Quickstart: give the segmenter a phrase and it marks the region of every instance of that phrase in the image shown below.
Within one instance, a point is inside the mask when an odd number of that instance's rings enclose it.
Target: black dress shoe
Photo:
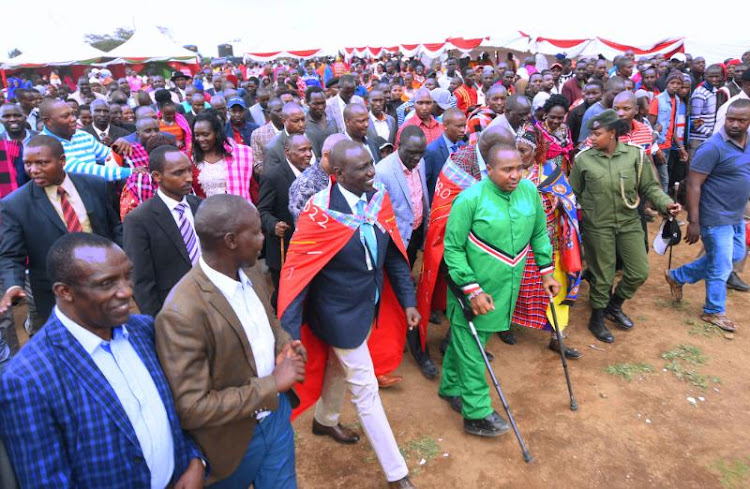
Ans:
[[[439,373],[438,369],[435,364],[430,358],[425,356],[418,365],[422,373],[427,379],[432,380],[438,377]]]
[[[750,286],[741,279],[737,273],[733,271],[727,281],[727,288],[738,291],[742,292],[746,292],[750,291]]]
[[[439,313],[435,311],[432,311],[430,315],[429,322],[437,325],[441,324],[441,321]]]
[[[389,489],[416,489],[416,486],[410,481],[408,476],[397,481],[389,482],[388,485]]]
[[[588,328],[593,335],[600,341],[607,343],[614,343],[614,337],[604,323],[603,310],[592,310],[592,314],[588,326]]]
[[[360,438],[354,431],[339,424],[336,426],[331,427],[325,426],[313,419],[312,431],[314,435],[321,436],[329,436],[339,443],[344,444],[353,444],[358,442]]]
[[[625,330],[629,330],[633,328],[634,324],[632,320],[623,312],[621,307],[611,302],[604,311],[604,315],[608,320],[612,321],[621,329]]]
[[[461,414],[462,410],[462,402],[460,396],[449,396],[438,394],[440,398],[446,401],[450,405],[451,409],[460,414]]]
[[[579,351],[573,348],[570,348],[566,346],[564,352],[566,358],[577,359],[583,356]],[[560,347],[559,343],[556,338],[555,339],[551,339],[549,345],[549,349],[559,354],[560,352]]]
[[[515,345],[517,341],[515,336],[511,330],[506,330],[508,331],[504,331],[498,332],[498,335],[503,342],[509,345]]]
[[[476,420],[464,419],[464,429],[466,433],[478,436],[487,437],[497,437],[507,432],[510,428],[506,421],[495,412],[494,411],[491,415],[485,418]]]

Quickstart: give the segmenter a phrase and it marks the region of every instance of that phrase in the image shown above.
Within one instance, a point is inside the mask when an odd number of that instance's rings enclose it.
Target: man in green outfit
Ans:
[[[518,294],[528,251],[533,250],[543,278],[545,290],[552,296],[557,294],[560,286],[553,278],[552,248],[546,228],[546,216],[536,187],[528,180],[522,179],[522,160],[514,146],[501,143],[491,147],[487,161],[488,179],[482,180],[460,193],[454,202],[446,225],[444,258],[451,280],[459,286],[470,304],[475,317],[474,324],[483,347],[492,333],[508,330]],[[456,298],[449,294],[447,312],[452,327],[452,340],[445,355],[439,395],[448,401],[454,409],[461,412],[464,418],[464,430],[469,434],[491,437],[500,435],[509,429],[508,423],[493,409],[482,356]]]
[[[618,139],[630,130],[611,108],[589,120],[589,140],[590,148],[579,153],[569,177],[570,184],[583,211],[581,233],[590,279],[589,299],[593,311],[588,328],[598,340],[611,344],[615,338],[603,322],[605,317],[622,329],[629,330],[635,325],[622,309],[624,301],[631,298],[648,277],[649,267],[644,242],[645,237],[638,210],[641,195],[648,199],[659,212],[676,215],[682,208],[662,191],[649,160],[641,147],[623,143]],[[621,257],[623,276],[612,294],[616,271],[616,259]]]

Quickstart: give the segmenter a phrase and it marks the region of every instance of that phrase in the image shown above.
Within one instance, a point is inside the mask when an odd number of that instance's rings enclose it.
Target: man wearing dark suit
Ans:
[[[292,101],[283,106],[282,113],[282,122],[285,128],[269,142],[264,151],[263,168],[267,170],[274,166],[282,164],[285,160],[285,146],[289,137],[294,134],[305,134],[306,120],[305,114],[301,107]]]
[[[407,126],[401,134],[397,151],[380,161],[376,167],[376,180],[384,185],[390,197],[399,231],[407,251],[407,256],[412,267],[415,263],[417,252],[422,246],[429,216],[429,205],[425,181],[424,162],[422,158],[426,147],[426,137],[418,126]],[[431,359],[427,348],[422,349],[419,329],[407,330],[407,345],[424,376],[429,379],[436,379],[439,372]]]
[[[190,194],[193,178],[190,159],[175,147],[163,146],[153,150],[149,157],[149,168],[153,178],[159,185],[156,195],[139,206],[127,215],[123,225],[124,248],[133,263],[133,275],[135,300],[141,313],[155,317],[173,286],[192,268],[200,254],[200,246],[194,231],[194,216],[201,202],[199,198]]]
[[[112,242],[100,236],[86,233],[65,234],[51,246],[47,265],[50,281],[54,283],[56,306],[44,328],[29,341],[9,364],[0,382],[0,435],[5,442],[20,487],[156,488],[171,487],[194,488],[203,487],[205,461],[196,444],[182,431],[167,380],[159,364],[154,344],[153,318],[129,315],[132,290],[130,279],[131,265],[125,253]]]
[[[104,100],[98,99],[91,103],[92,124],[84,127],[83,130],[94,136],[101,143],[109,147],[113,142],[132,134],[125,129],[112,124],[110,118],[110,111],[109,104]]]
[[[282,327],[295,339],[299,338],[304,309],[306,322],[317,337],[331,347],[322,393],[316,406],[313,427],[314,433],[328,435],[341,442],[351,442],[349,435],[337,422],[348,383],[362,427],[368,435],[391,488],[414,488],[408,477],[408,469],[399,450],[385,414],[378,392],[378,386],[367,342],[379,306],[385,268],[398,300],[405,309],[408,324],[411,329],[419,323],[419,314],[415,309],[416,300],[408,263],[387,233],[367,221],[359,225],[347,242],[317,273],[282,313]],[[331,187],[328,208],[342,214],[366,215],[367,206],[376,194],[374,186],[375,172],[372,156],[357,141],[341,141],[333,147],[329,159],[337,182]]]
[[[436,185],[441,170],[450,155],[454,153],[465,144],[464,139],[466,131],[466,117],[461,110],[454,107],[447,109],[443,115],[444,134],[428,145],[424,157],[428,194],[431,203]]]
[[[369,94],[370,112],[370,118],[367,136],[368,140],[374,140],[378,135],[386,141],[395,145],[396,137],[398,130],[397,122],[393,117],[385,113],[385,93],[374,88]]]
[[[31,329],[34,334],[46,321],[54,305],[54,298],[45,267],[47,252],[57,239],[68,232],[88,232],[100,235],[122,244],[122,226],[116,213],[109,201],[106,182],[100,177],[78,174],[68,174],[64,171],[65,157],[61,143],[55,138],[44,135],[38,135],[29,140],[24,149],[24,162],[32,180],[0,201],[0,280],[7,288],[0,302],[0,314],[8,310],[14,300],[25,297],[23,289],[27,258],[31,288],[36,303],[37,317]]]
[[[312,155],[312,149],[311,144],[304,134],[293,134],[286,140],[285,158],[282,163],[266,168],[261,178],[258,210],[260,214],[263,231],[266,237],[265,248],[266,263],[270,270],[275,290],[272,297],[272,302],[275,308],[276,304],[280,272],[282,265],[282,245],[285,253],[288,248],[290,239],[294,231],[294,220],[288,208],[289,200],[289,189],[296,178],[309,166]]]
[[[280,328],[270,303],[264,276],[255,265],[263,240],[258,212],[250,203],[238,196],[222,194],[206,198],[195,217],[196,231],[202,244],[202,255],[197,264],[173,289],[156,319],[156,342],[158,355],[173,393],[181,423],[198,443],[209,460],[211,475],[207,482],[215,489],[256,487],[295,489],[294,436],[290,421],[291,408],[300,402],[291,389],[294,383],[304,381],[306,352],[299,341],[294,341]]]
[[[380,159],[380,149],[374,139],[367,136],[369,128],[370,120],[369,113],[363,104],[351,103],[344,108],[343,117],[345,128],[344,133],[348,139],[352,140],[358,143],[373,157],[373,160],[376,164]]]
[[[271,98],[271,92],[265,88],[259,88],[257,91],[257,102],[249,108],[249,114],[252,120],[258,127],[262,127],[270,121],[270,118],[268,104]]]

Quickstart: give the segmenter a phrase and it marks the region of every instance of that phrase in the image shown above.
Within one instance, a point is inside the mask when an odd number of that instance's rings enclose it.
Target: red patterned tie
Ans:
[[[83,232],[82,226],[75,211],[66,196],[68,192],[61,186],[56,190],[60,197],[60,202],[66,226],[69,232]]]

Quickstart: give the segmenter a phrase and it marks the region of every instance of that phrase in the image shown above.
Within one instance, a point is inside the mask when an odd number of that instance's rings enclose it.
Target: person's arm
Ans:
[[[0,314],[6,312],[12,305],[12,300],[25,296],[24,287],[26,263],[28,253],[23,228],[18,218],[8,207],[8,202],[0,202],[0,251],[0,283],[6,289],[1,291],[3,295],[0,301]]]
[[[277,193],[275,182],[269,175],[263,175],[261,178],[259,192],[259,199],[257,209],[260,215],[262,228],[268,237],[276,234],[276,227],[281,221],[273,215]]]
[[[384,266],[389,279],[395,293],[400,303],[403,308],[416,307],[416,300],[414,284],[411,278],[411,272],[409,263],[393,241],[389,239]]]
[[[141,313],[155,317],[161,307],[158,296],[158,291],[156,281],[156,273],[148,234],[144,225],[132,213],[125,218],[124,229],[124,250],[133,264],[133,289],[136,303]]]
[[[647,167],[649,163],[645,157],[645,153],[642,149],[640,150],[643,161],[643,167],[641,170],[641,175],[639,193],[647,198],[655,207],[660,213],[665,213],[669,210],[669,206],[675,202],[663,191],[660,183],[654,172]]]
[[[699,93],[694,92],[690,99],[690,118],[692,129],[696,132],[701,134],[708,135],[709,133],[708,129],[705,125],[705,121],[703,119],[705,109],[707,105],[706,99]]]
[[[133,169],[116,166],[107,166],[94,163],[85,163],[78,161],[75,159],[68,159],[65,164],[64,168],[66,172],[77,174],[84,174],[98,176],[103,178],[108,181],[117,181],[125,179],[133,173]]]
[[[182,428],[189,431],[220,426],[253,417],[261,409],[276,410],[278,406],[278,388],[273,374],[263,378],[253,377],[244,385],[224,388],[219,390],[213,388],[208,352],[210,343],[206,316],[199,314],[192,314],[188,311],[180,311],[167,307],[158,314],[155,324],[156,348],[162,366],[171,388]]]
[[[703,184],[709,175],[690,170],[688,177],[686,203],[688,214],[688,224],[685,241],[690,244],[696,243],[700,238],[700,201]]]
[[[11,461],[19,487],[30,487],[46,489],[75,487],[75,479],[68,459],[69,453],[61,429],[50,409],[49,402],[39,390],[36,380],[6,372],[2,380],[2,396],[0,400],[0,431]]]
[[[280,320],[281,326],[289,335],[294,340],[300,340],[300,334],[302,323],[304,306],[306,298],[308,294],[310,285],[308,284],[290,304],[286,309]]]
[[[651,102],[649,108],[648,116],[647,117],[653,128],[657,125],[658,115],[658,110],[659,102],[656,96]]]
[[[446,227],[444,242],[444,258],[450,277],[464,292],[467,297],[470,293],[482,289],[477,281],[476,274],[469,264],[466,251],[468,237],[471,230],[472,221],[476,203],[468,199],[462,199],[460,193],[454,202],[450,212]]]

